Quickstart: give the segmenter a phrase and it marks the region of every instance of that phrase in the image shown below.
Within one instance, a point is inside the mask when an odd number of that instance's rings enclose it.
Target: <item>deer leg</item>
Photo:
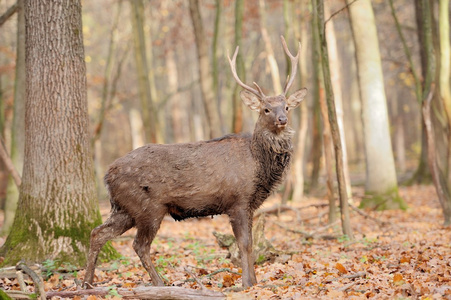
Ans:
[[[242,281],[244,287],[249,287],[255,285],[257,282],[254,267],[254,260],[252,248],[252,213],[247,212],[244,208],[237,213],[231,216],[230,217],[232,227],[240,252],[242,268]]]
[[[158,286],[164,286],[163,280],[158,273],[155,268],[151,261],[150,252],[150,247],[153,240],[159,228],[161,221],[160,219],[157,226],[148,227],[144,228],[139,228],[133,244],[133,248],[139,257],[144,267],[147,271],[152,281],[153,285]],[[161,215],[164,216],[164,214]]]
[[[110,216],[103,224],[93,229],[91,233],[90,242],[90,246],[89,250],[88,259],[84,281],[84,287],[87,288],[92,285],[95,271],[95,267],[97,259],[101,249],[106,242],[122,234],[126,231],[134,226],[134,222],[132,218],[128,215],[120,211],[119,212],[115,211]]]

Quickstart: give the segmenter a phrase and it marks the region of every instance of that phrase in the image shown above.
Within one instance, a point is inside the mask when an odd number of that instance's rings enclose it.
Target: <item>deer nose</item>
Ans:
[[[286,125],[287,123],[287,117],[285,116],[279,116],[278,120],[280,125]]]

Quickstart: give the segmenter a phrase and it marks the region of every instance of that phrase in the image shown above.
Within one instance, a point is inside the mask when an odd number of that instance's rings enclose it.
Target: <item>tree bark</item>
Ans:
[[[199,65],[199,75],[202,98],[203,99],[206,111],[209,129],[209,134],[210,138],[218,137],[222,135],[222,126],[217,100],[214,93],[210,65],[210,61],[208,55],[208,48],[199,7],[199,0],[189,0],[189,8],[196,42]]]
[[[18,208],[11,231],[1,251],[5,256],[4,264],[11,265],[22,259],[31,262],[39,262],[49,259],[72,263],[79,266],[85,264],[91,229],[102,222],[96,201],[93,166],[89,147],[87,103],[86,70],[84,58],[81,12],[81,1],[66,0],[61,2],[25,1],[26,53],[26,84],[25,151],[24,166]]]
[[[125,299],[184,299],[188,300],[193,299],[226,299],[225,295],[220,292],[206,289],[204,290],[199,290],[176,287],[159,287],[153,286],[151,287],[140,287],[132,289],[124,288],[120,288],[116,289],[117,293]],[[109,287],[98,287],[94,289],[75,291],[47,292],[47,297],[51,298],[53,297],[72,298],[76,296],[86,296],[90,295],[101,296],[108,296],[111,290]]]
[[[434,132],[432,123],[430,110],[431,102],[433,95],[434,88],[431,88],[429,94],[428,98],[423,101],[422,111],[424,123],[426,130],[426,136],[428,148],[428,160],[429,166],[436,191],[440,204],[441,204],[444,217],[444,226],[448,226],[451,225],[451,198],[449,184],[444,175],[439,168],[436,155],[436,150]]]
[[[388,209],[407,208],[406,203],[399,197],[397,180],[389,130],[389,125],[380,54],[374,15],[370,0],[360,0],[349,6],[350,17],[356,52],[358,75],[361,98],[366,159],[366,180],[365,191],[367,196],[361,201],[361,206],[381,210]]]
[[[344,175],[343,160],[343,151],[341,147],[340,131],[339,131],[333,91],[332,86],[329,65],[326,35],[324,21],[324,4],[323,0],[312,0],[313,7],[317,7],[318,16],[317,25],[320,43],[320,50],[324,82],[326,94],[328,113],[330,126],[335,153],[336,165],[336,173],[337,177],[341,215],[341,219],[343,234],[352,240],[354,238],[350,224],[346,184]]]

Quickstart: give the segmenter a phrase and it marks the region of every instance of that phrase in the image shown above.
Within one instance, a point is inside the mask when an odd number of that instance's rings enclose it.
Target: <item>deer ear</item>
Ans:
[[[307,90],[308,89],[305,88],[301,89],[292,94],[287,100],[287,104],[289,108],[289,109],[293,109],[297,107],[307,94]]]
[[[240,93],[240,96],[243,102],[252,110],[259,112],[261,107],[261,101],[257,96],[250,92],[246,90],[242,90]]]

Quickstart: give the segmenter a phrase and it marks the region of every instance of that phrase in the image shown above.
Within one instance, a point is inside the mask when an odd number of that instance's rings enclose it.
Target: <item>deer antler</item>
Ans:
[[[286,95],[289,89],[293,83],[297,72],[298,62],[300,55],[301,48],[301,44],[299,42],[299,46],[297,56],[293,56],[289,50],[283,36],[281,36],[281,39],[284,50],[286,54],[290,59],[291,63],[291,75],[287,75],[287,80],[284,89],[284,95]]]
[[[232,59],[231,61],[229,54],[228,58],[232,73],[237,83],[246,90],[254,94],[260,98],[262,99],[267,96],[265,96],[261,89],[256,82],[253,82],[253,83],[257,89],[255,89],[247,85],[241,81],[237,74],[236,67],[236,58],[239,50],[239,46],[237,46]]]

